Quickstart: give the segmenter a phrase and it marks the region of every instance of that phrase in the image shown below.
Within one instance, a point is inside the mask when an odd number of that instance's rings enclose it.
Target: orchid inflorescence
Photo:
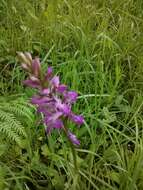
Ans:
[[[48,67],[48,68],[45,74],[42,74],[41,64],[39,58],[35,57],[37,58],[32,59],[32,57],[30,53],[25,53],[19,52],[18,55],[22,62],[22,68],[28,72],[29,76],[27,80],[23,81],[23,84],[30,87],[34,88],[38,90],[37,95],[34,95],[31,99],[31,103],[35,105],[36,105],[37,111],[37,112],[42,114],[43,116],[43,123],[45,124],[46,128],[46,132],[47,134],[51,133],[52,129],[60,129],[64,130],[65,133],[69,140],[75,145],[79,145],[81,143],[80,142],[74,134],[65,126],[68,120],[72,121],[79,126],[84,122],[83,116],[74,114],[72,111],[72,105],[76,102],[78,95],[75,91],[68,91],[68,87],[64,84],[60,84],[59,76],[55,76],[53,75],[53,71],[51,67]]]

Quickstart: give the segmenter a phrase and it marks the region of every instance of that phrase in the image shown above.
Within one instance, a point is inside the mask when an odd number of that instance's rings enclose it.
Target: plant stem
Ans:
[[[66,126],[67,126],[66,120],[64,123],[64,131],[67,138],[69,142],[70,147],[72,152],[73,159],[75,172],[77,173],[78,169],[77,162],[77,157],[74,145],[73,145],[68,136],[68,130]]]
[[[73,159],[75,170],[76,173],[78,170],[77,161],[77,157],[76,153],[75,148],[71,142],[70,141],[71,152],[72,150]],[[68,140],[69,140],[69,139],[68,138]]]

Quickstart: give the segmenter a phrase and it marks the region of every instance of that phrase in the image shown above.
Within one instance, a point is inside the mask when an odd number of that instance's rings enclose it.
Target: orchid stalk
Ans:
[[[22,83],[25,85],[32,88],[37,89],[36,95],[33,95],[30,101],[32,104],[36,106],[37,110],[37,112],[42,114],[42,119],[43,123],[46,127],[45,130],[47,135],[51,133],[53,129],[63,130],[65,133],[67,137],[72,144],[72,145],[79,146],[81,142],[77,139],[76,135],[72,133],[68,126],[65,126],[66,121],[70,120],[79,126],[83,124],[84,120],[83,116],[81,115],[76,115],[72,110],[72,106],[76,101],[78,96],[77,92],[73,91],[69,91],[67,86],[65,84],[61,84],[60,81],[59,76],[54,75],[52,67],[48,67],[48,68],[45,74],[42,73],[41,65],[40,61],[37,57],[33,59],[30,53],[26,53],[18,52],[19,59],[20,59],[22,63],[21,65],[24,70],[28,73],[28,78]]]

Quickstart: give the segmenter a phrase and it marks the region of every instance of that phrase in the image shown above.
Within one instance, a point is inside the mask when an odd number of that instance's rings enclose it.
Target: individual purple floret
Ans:
[[[68,136],[71,142],[75,145],[80,145],[80,142],[74,134],[69,131],[68,132]]]
[[[60,84],[60,81],[59,76],[55,76],[53,75],[53,71],[51,67],[49,67],[44,75],[42,73],[41,64],[39,58],[32,59],[32,57],[30,53],[24,53],[20,52],[18,54],[22,62],[22,68],[28,72],[29,76],[23,83],[25,85],[34,88],[38,90],[37,95],[34,95],[31,99],[31,103],[35,105],[37,108],[37,112],[42,114],[43,116],[43,122],[46,126],[46,130],[47,134],[51,133],[52,129],[63,129],[69,140],[75,145],[79,145],[81,143],[80,142],[73,133],[71,133],[65,124],[66,120],[70,120],[79,126],[83,124],[84,120],[83,116],[74,114],[72,111],[72,105],[76,102],[78,94],[74,91],[68,91],[68,87],[64,84]]]

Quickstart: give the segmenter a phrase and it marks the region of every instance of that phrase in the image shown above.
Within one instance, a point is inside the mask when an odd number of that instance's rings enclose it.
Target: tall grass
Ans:
[[[92,189],[103,190],[113,189],[126,190],[143,190],[143,173],[142,169],[143,165],[143,123],[142,114],[143,98],[142,94],[143,74],[143,40],[142,36],[143,20],[143,12],[142,14],[143,3],[141,0],[119,1],[101,0],[103,1],[85,0],[54,0],[44,0],[40,1],[36,0],[1,0],[0,5],[0,57],[1,78],[0,87],[2,95],[17,93],[23,93],[29,96],[32,92],[21,87],[21,80],[25,77],[20,68],[15,57],[17,51],[30,51],[35,55],[39,55],[43,63],[43,70],[49,65],[53,66],[55,71],[61,76],[62,82],[67,84],[79,93],[78,105],[74,107],[75,111],[84,115],[86,121],[85,125],[78,130],[77,134],[81,141],[81,146],[77,149],[78,159],[79,174],[75,175],[71,153],[62,136],[59,139],[55,134],[49,138],[50,148],[45,142],[42,126],[38,127],[32,126],[25,131],[29,134],[29,144],[22,149],[13,144],[8,159],[2,142],[0,146],[0,156],[2,151],[3,157],[0,157],[0,184],[1,189],[30,189],[77,189],[88,190]],[[70,128],[75,128],[71,124]]]

